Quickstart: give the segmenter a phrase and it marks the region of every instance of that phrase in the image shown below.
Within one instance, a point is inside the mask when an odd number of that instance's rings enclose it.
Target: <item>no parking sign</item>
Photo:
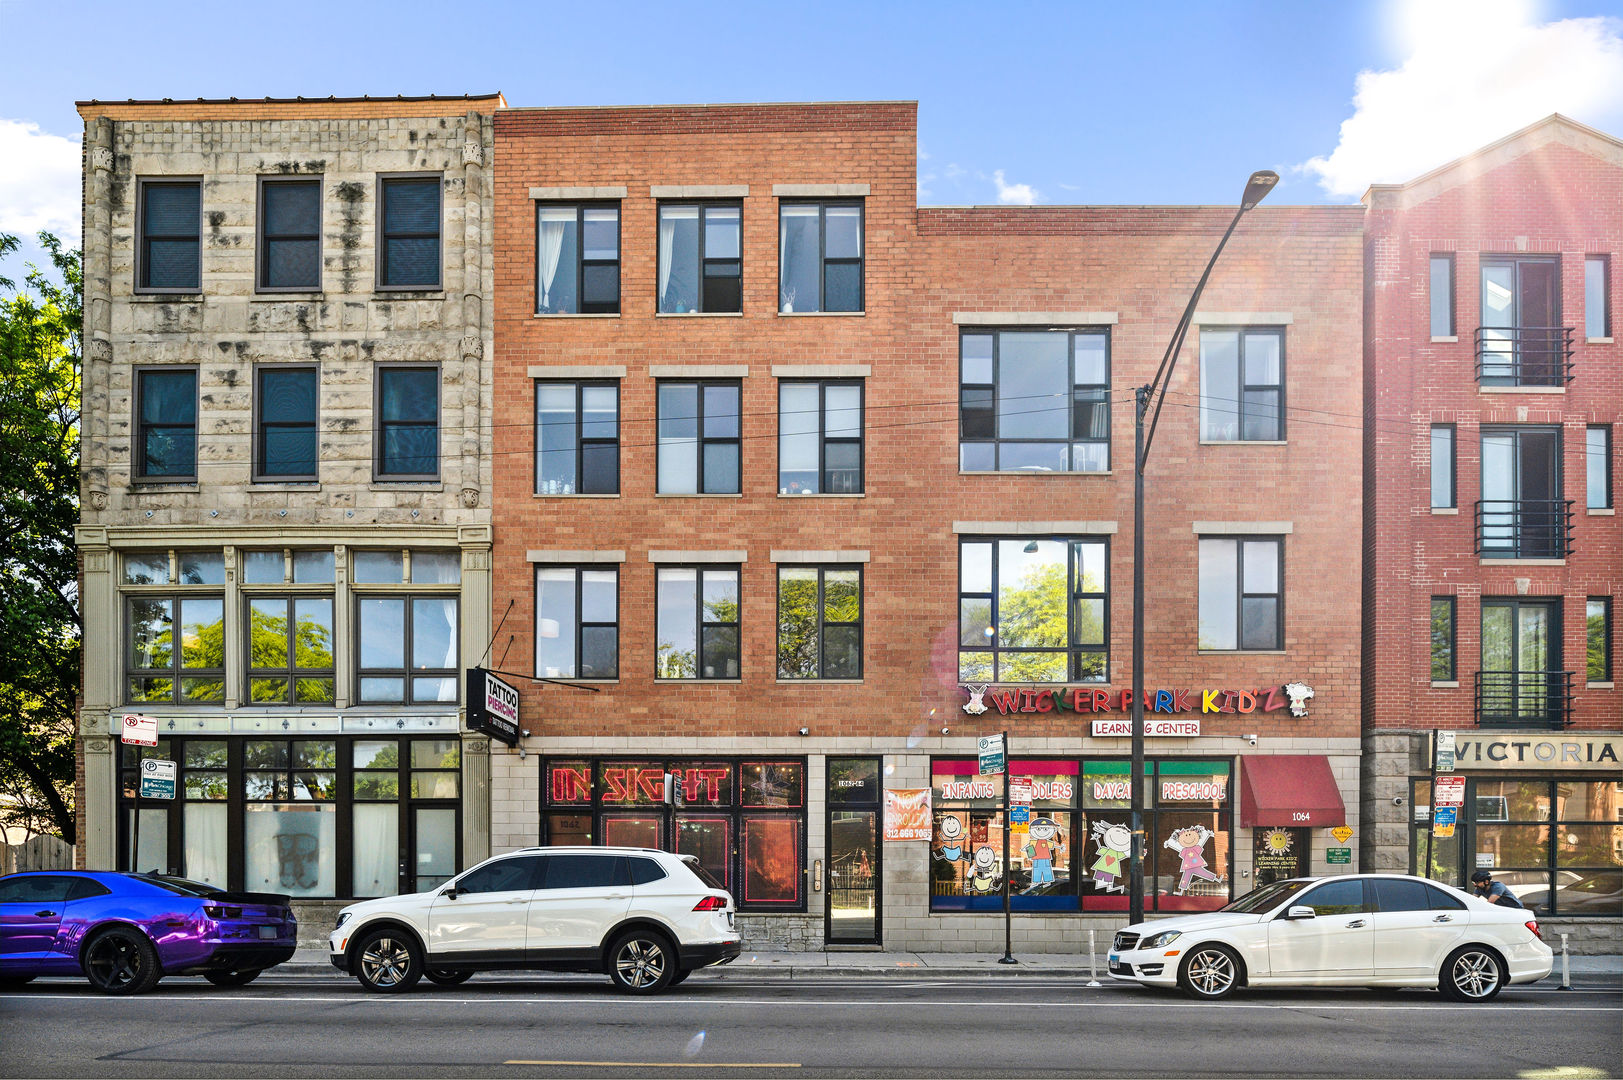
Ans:
[[[121,741],[126,744],[149,746],[156,746],[158,741],[157,719],[136,714],[127,714],[122,717],[121,726]]]

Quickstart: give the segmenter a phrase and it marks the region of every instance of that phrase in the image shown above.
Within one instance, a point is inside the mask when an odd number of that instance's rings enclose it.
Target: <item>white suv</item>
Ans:
[[[691,857],[651,849],[602,847],[527,848],[487,860],[433,891],[358,902],[343,909],[330,936],[331,963],[341,971],[355,975],[368,990],[387,993],[406,991],[424,977],[443,985],[456,985],[480,970],[523,969],[608,973],[616,988],[629,993],[656,993],[683,980],[694,969],[731,962],[741,951],[732,896]]]

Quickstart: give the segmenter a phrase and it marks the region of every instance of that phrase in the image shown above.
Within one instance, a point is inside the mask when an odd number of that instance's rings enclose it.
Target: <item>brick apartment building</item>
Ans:
[[[1149,380],[1231,207],[918,208],[914,104],[862,104],[505,110],[496,115],[493,646],[487,666],[521,693],[518,746],[491,754],[492,844],[639,843],[692,852],[735,893],[750,942],[989,951],[1002,943],[998,874],[1012,872],[1017,950],[1068,950],[1121,922],[1125,868],[1113,857],[1128,810],[1124,698],[1131,663],[1132,388]],[[1262,207],[1247,216],[1208,287],[1170,389],[1149,469],[1148,671],[1150,912],[1209,909],[1277,874],[1357,869],[1324,827],[1359,824],[1359,625],[1361,207]],[[998,776],[978,776],[976,736],[1008,730],[1013,775],[1031,778],[1028,814]],[[911,840],[881,839],[886,792],[932,793]],[[1313,690],[1293,715],[1285,684]],[[685,806],[662,801],[671,774]]]
[[[84,103],[85,347],[81,522],[84,677],[79,748],[80,861],[91,868],[161,868],[225,887],[292,894],[300,904],[428,887],[489,853],[488,738],[464,734],[459,704],[463,672],[489,641],[491,468],[488,452],[493,116],[501,97]],[[179,763],[175,799],[140,798],[136,778],[144,757]],[[135,712],[158,720],[157,746],[120,745],[121,717]],[[301,922],[318,936],[332,921],[308,912]]]
[[[1615,947],[1623,886],[1623,694],[1617,687],[1623,539],[1616,515],[1617,439],[1623,419],[1623,353],[1615,339],[1617,254],[1623,247],[1623,142],[1559,116],[1553,116],[1406,184],[1373,186],[1366,197],[1365,436],[1364,865],[1371,869],[1426,872],[1456,884],[1486,866],[1558,929],[1576,932],[1578,951]],[[1453,836],[1429,836],[1433,731],[1453,732],[1465,795]]]

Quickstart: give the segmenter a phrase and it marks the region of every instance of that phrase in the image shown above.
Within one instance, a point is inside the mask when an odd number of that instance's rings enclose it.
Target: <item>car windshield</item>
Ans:
[[[215,886],[169,875],[149,874],[137,875],[138,879],[179,895],[207,897],[222,891]]]
[[[694,874],[708,888],[719,891],[726,891],[725,886],[720,882],[693,857],[684,857],[682,861],[684,866]]]
[[[1227,912],[1256,913],[1271,909],[1313,883],[1314,879],[1290,879],[1269,884],[1246,894],[1220,909]]]

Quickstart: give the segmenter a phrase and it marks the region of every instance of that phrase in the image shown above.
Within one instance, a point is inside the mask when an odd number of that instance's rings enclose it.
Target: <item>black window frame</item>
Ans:
[[[666,210],[693,208],[698,212],[697,256],[697,308],[690,312],[668,311],[665,306],[665,296],[659,293],[659,274],[663,269],[663,257],[659,252],[656,232],[656,312],[661,315],[684,314],[742,314],[743,206],[741,199],[671,199],[659,201],[656,212],[656,227],[661,227]],[[708,212],[713,209],[732,209],[738,213],[739,255],[733,258],[714,258],[708,255]],[[737,306],[713,306],[707,295],[706,285],[711,279],[736,281]],[[731,273],[718,272],[731,264],[734,268]],[[712,273],[712,265],[719,271]]]
[[[655,587],[654,679],[659,682],[741,682],[744,672],[743,658],[744,646],[742,634],[743,583],[742,563],[660,563],[656,566]],[[694,624],[695,636],[694,674],[690,676],[660,674],[658,600],[659,579],[665,572],[674,570],[696,571]],[[711,573],[725,574],[733,573],[739,599],[738,617],[733,623],[705,619],[705,577]],[[733,628],[737,645],[738,674],[733,676],[721,675],[712,676],[703,674],[705,667],[705,630]]]
[[[1248,442],[1266,444],[1288,441],[1287,423],[1287,381],[1288,363],[1286,326],[1260,324],[1259,325],[1203,326],[1200,333],[1201,346],[1197,358],[1199,374],[1197,421],[1200,442],[1227,445]],[[1239,396],[1233,403],[1237,435],[1232,439],[1209,438],[1204,429],[1205,402],[1208,396],[1204,380],[1204,365],[1201,361],[1206,335],[1231,332],[1237,334],[1237,389]],[[1278,340],[1279,378],[1277,384],[1250,383],[1246,381],[1246,343],[1249,335],[1274,335]],[[1254,438],[1246,436],[1247,420],[1247,394],[1253,391],[1272,391],[1277,393],[1276,419],[1277,425],[1273,438]]]
[[[262,176],[258,178],[256,205],[256,224],[255,292],[266,294],[319,292],[323,289],[322,280],[324,177],[306,174],[294,176]],[[272,186],[307,187],[314,190],[316,202],[316,231],[311,233],[272,234],[266,208],[266,190]],[[271,246],[278,242],[313,242],[315,246],[315,278],[312,282],[289,285],[269,285]]]
[[[242,595],[245,669],[244,680],[244,702],[252,706],[315,705],[331,705],[335,703],[337,690],[336,660],[338,652],[337,631],[337,602],[333,591],[312,591],[307,587],[297,591],[267,590],[262,587],[245,587]],[[324,668],[301,668],[297,662],[297,626],[294,614],[297,602],[306,599],[327,600],[332,622],[332,640],[330,648],[334,664]],[[285,606],[287,625],[285,639],[288,661],[287,667],[255,667],[253,604],[265,601],[281,602]],[[252,691],[255,679],[287,679],[287,694],[284,700],[255,698]],[[301,679],[326,679],[332,687],[333,696],[326,698],[300,698],[298,685]]]
[[[253,461],[251,478],[253,483],[293,483],[318,481],[320,460],[319,434],[320,422],[320,366],[316,363],[255,364],[252,412],[253,438]],[[265,392],[264,379],[267,375],[281,375],[290,373],[306,373],[314,379],[310,389],[311,415],[307,422],[266,421],[264,411]],[[267,437],[270,428],[308,430],[311,452],[309,472],[269,472]]]
[[[1431,252],[1428,261],[1428,309],[1429,337],[1457,337],[1457,294],[1456,261],[1454,252]],[[1447,268],[1446,296],[1447,312],[1447,329],[1442,333],[1438,333],[1436,305],[1438,298],[1436,290],[1437,282],[1437,268],[1439,263],[1445,263]]]
[[[778,380],[778,490],[780,495],[842,495],[865,494],[866,424],[866,379],[861,377],[817,378],[784,377]],[[817,416],[818,463],[817,467],[818,491],[791,492],[784,486],[783,441],[788,436],[783,432],[784,390],[786,386],[816,386],[818,399]],[[847,436],[829,436],[827,391],[832,387],[855,387],[858,393],[858,435],[854,438]],[[842,491],[829,491],[833,475],[828,462],[828,448],[832,445],[857,447],[857,482],[854,488]]]
[[[437,171],[380,173],[377,177],[377,198],[375,292],[440,292],[445,286],[445,204],[444,191],[445,173]],[[437,201],[436,226],[433,232],[390,232],[387,228],[387,200],[390,187],[413,183],[424,184],[433,183]],[[387,249],[391,240],[424,239],[435,239],[437,254],[435,280],[431,283],[392,283],[387,275],[388,262]]]
[[[655,391],[656,411],[656,494],[674,497],[689,497],[720,494],[724,495],[741,494],[742,487],[742,379],[719,379],[661,378],[656,381]],[[660,488],[666,440],[660,427],[667,418],[662,412],[664,390],[690,386],[695,391],[697,408],[693,441],[696,447],[694,488],[693,492],[667,492]],[[705,393],[706,389],[731,389],[736,395],[737,411],[733,414],[737,433],[729,437],[706,436]],[[735,473],[731,488],[718,491],[706,490],[706,447],[730,445],[734,448]]]
[[[1035,474],[1042,471],[1028,468],[1004,469],[1001,458],[1003,443],[1050,443],[1065,446],[1068,467],[1063,475],[1108,475],[1112,466],[1110,411],[1112,404],[1110,381],[1113,361],[1111,327],[1062,326],[1046,327],[1026,326],[978,327],[961,329],[959,336],[958,402],[960,471],[971,473],[1004,472]],[[1066,438],[1002,437],[998,432],[1002,401],[1001,354],[1003,333],[1064,333],[1067,337],[1068,395],[1067,409],[1069,434]],[[1105,383],[1077,383],[1076,351],[1077,339],[1082,336],[1103,338],[1105,354]],[[964,345],[967,339],[989,337],[992,344],[992,382],[967,382]],[[990,395],[987,411],[991,429],[991,437],[970,437],[967,399],[970,391]],[[1078,407],[1085,393],[1091,403],[1102,406],[1106,429],[1103,436],[1078,435]],[[1105,449],[1105,467],[1101,470],[1075,469],[1074,446],[1079,443],[1103,445]],[[993,446],[994,466],[991,470],[965,469],[964,447],[970,445],[989,445]]]
[[[787,564],[777,566],[775,601],[777,636],[774,653],[778,681],[821,681],[861,682],[864,676],[864,653],[865,569],[861,563]],[[787,570],[811,570],[816,572],[815,620],[817,671],[810,675],[786,674],[782,662],[783,602],[783,573]],[[858,618],[853,622],[832,622],[828,620],[825,593],[826,574],[831,571],[857,574]],[[857,669],[854,675],[828,674],[827,631],[828,626],[855,627],[857,642]]]
[[[621,471],[620,464],[622,409],[621,381],[615,378],[599,379],[558,379],[538,378],[532,380],[533,407],[532,413],[535,435],[535,452],[532,464],[534,472],[533,494],[571,497],[585,495],[619,495],[621,490]],[[575,475],[574,492],[543,492],[540,464],[541,447],[540,386],[574,387]],[[587,438],[584,434],[584,390],[589,387],[612,388],[615,395],[615,436],[611,439],[599,437]],[[615,480],[612,490],[600,491],[582,491],[586,474],[586,450],[590,447],[610,446],[614,446]]]
[[[1430,678],[1432,682],[1453,682],[1458,680],[1457,653],[1457,597],[1452,595],[1442,596],[1431,596],[1430,601],[1429,638],[1430,642]],[[1439,637],[1438,618],[1440,605],[1446,612],[1446,640]],[[1439,673],[1439,655],[1440,649],[1445,667],[1443,673]]]
[[[379,364],[374,368],[374,389],[373,414],[376,419],[373,446],[373,481],[379,483],[431,483],[440,481],[443,464],[442,448],[444,403],[442,366],[436,363],[403,362]],[[384,399],[387,377],[395,372],[412,372],[429,371],[435,373],[435,415],[432,424],[418,420],[384,420]],[[395,428],[412,428],[425,429],[432,426],[435,470],[427,473],[392,472],[386,469],[385,449],[388,431]]]
[[[202,237],[205,212],[202,195],[203,180],[197,176],[156,176],[137,178],[137,207],[134,293],[140,295],[198,296],[202,293]],[[189,187],[197,189],[199,209],[196,234],[198,277],[193,285],[152,285],[150,244],[155,239],[174,241],[193,239],[189,234],[164,235],[159,237],[150,236],[147,231],[147,202],[149,190],[158,187]]]
[[[777,288],[778,302],[776,310],[779,315],[818,314],[862,314],[866,312],[866,201],[865,197],[829,197],[825,198],[780,198],[778,210],[780,246],[778,264]],[[801,308],[786,312],[783,307],[794,302],[783,300],[784,254],[781,245],[783,209],[788,206],[814,206],[818,207],[818,287],[817,307],[811,311]],[[855,258],[841,257],[831,259],[827,255],[827,213],[829,209],[854,207],[858,210],[860,255]],[[855,265],[857,269],[857,303],[855,308],[831,311],[826,307],[827,285],[827,270],[830,265]]]
[[[1431,424],[1429,434],[1429,470],[1428,474],[1429,490],[1428,498],[1432,509],[1458,509],[1458,439],[1457,424]],[[1435,497],[1435,483],[1437,466],[1437,442],[1439,434],[1446,434],[1447,439],[1448,497],[1446,502],[1436,502]]]
[[[958,610],[955,622],[961,622],[964,599],[984,599],[987,603],[989,624],[995,628],[1000,622],[998,607],[1000,592],[999,544],[1007,542],[1046,540],[1066,544],[1066,644],[1060,647],[1044,646],[1004,646],[996,636],[988,644],[971,646],[964,642],[961,625],[958,645],[960,681],[967,681],[963,671],[963,653],[992,653],[992,678],[975,678],[974,682],[1044,686],[1057,686],[1072,682],[1104,686],[1110,680],[1111,602],[1110,539],[1106,536],[1041,536],[977,535],[959,537],[957,566]],[[1051,683],[1022,683],[1002,678],[1000,672],[1001,654],[1006,652],[1025,653],[1065,653],[1065,678]],[[966,592],[963,581],[964,547],[969,544],[989,544],[991,548],[991,593]],[[1075,618],[1078,600],[1103,600],[1102,641],[1098,644],[1078,644]],[[1101,547],[1104,578],[1102,591],[1083,591],[1077,570],[1077,549],[1085,544]],[[1086,675],[1082,662],[1084,654],[1103,656],[1103,670],[1097,678]]]
[[[621,580],[620,563],[539,563],[533,565],[532,586],[535,590],[534,609],[537,621],[543,617],[540,599],[540,572],[565,570],[573,573],[574,605],[574,657],[572,674],[558,677],[579,681],[618,681],[621,629],[619,617],[621,613],[620,592]],[[584,572],[606,572],[614,574],[615,604],[616,620],[611,623],[585,620],[583,614],[583,576]],[[613,628],[615,637],[614,670],[611,674],[583,674],[584,645],[585,629]],[[537,626],[537,653],[541,635]],[[535,670],[538,676],[540,668],[538,655]]]
[[[1585,454],[1585,505],[1587,510],[1610,509],[1614,508],[1613,448],[1614,428],[1612,424],[1588,424],[1585,430],[1584,450]],[[1590,445],[1593,432],[1601,432],[1600,438],[1602,445],[1599,449],[1601,476],[1600,502],[1593,501],[1595,494],[1590,483],[1590,468],[1597,449]]]
[[[1613,337],[1612,282],[1612,259],[1610,254],[1589,253],[1584,256],[1585,268],[1585,336],[1588,341],[1604,340]],[[1589,267],[1591,263],[1598,264],[1600,268],[1601,309],[1600,316],[1601,332],[1598,336],[1590,334],[1590,300],[1588,284]]]
[[[199,367],[189,366],[139,366],[134,369],[133,418],[132,428],[136,445],[132,449],[132,480],[141,483],[196,483],[198,479],[197,452],[198,421],[201,405]],[[192,383],[193,419],[189,425],[147,423],[142,416],[146,391],[145,381],[148,376],[173,376],[182,374],[189,375]],[[153,473],[149,471],[148,437],[155,432],[172,430],[178,432],[191,431],[191,471],[184,473]]]
[[[364,585],[351,588],[350,615],[354,629],[351,640],[353,690],[350,700],[359,705],[425,706],[454,707],[464,696],[461,663],[461,640],[456,641],[458,663],[449,668],[414,668],[411,663],[414,652],[414,601],[420,599],[451,600],[456,606],[457,619],[456,638],[460,639],[463,623],[460,587],[456,590],[432,591],[419,587],[381,589]],[[361,613],[362,602],[378,599],[398,599],[403,602],[402,639],[402,668],[367,668],[362,666],[362,649],[366,626]],[[457,688],[456,699],[445,701],[437,698],[420,702],[415,700],[413,689],[414,679],[427,678],[451,679]],[[400,678],[403,682],[402,697],[398,701],[365,697],[362,687],[367,678]]]
[[[1284,554],[1285,536],[1281,534],[1238,534],[1215,533],[1199,535],[1197,544],[1209,541],[1235,541],[1235,647],[1231,649],[1210,647],[1198,642],[1199,626],[1198,604],[1199,586],[1197,581],[1197,642],[1201,652],[1232,653],[1277,652],[1285,649],[1284,627],[1285,623],[1286,568]],[[1248,592],[1244,586],[1245,543],[1266,542],[1276,545],[1277,592]],[[1244,609],[1246,600],[1272,598],[1276,601],[1275,638],[1274,645],[1246,646],[1244,631]]]
[[[1613,605],[1611,596],[1587,596],[1585,604],[1586,682],[1590,684],[1612,682],[1614,675],[1613,653],[1614,639]],[[1601,667],[1598,674],[1590,664],[1590,651],[1593,647],[1592,636],[1594,632],[1589,620],[1594,617],[1589,608],[1598,605],[1600,609],[1601,626],[1600,631],[1600,651]]]
[[[532,310],[535,315],[569,316],[590,315],[618,315],[622,313],[624,290],[624,216],[621,199],[602,200],[535,200],[533,214],[535,242],[532,246],[534,269],[534,292]],[[576,303],[573,311],[542,311],[542,299],[539,250],[541,214],[543,207],[555,209],[573,208],[575,212],[576,244],[575,257]],[[611,209],[615,212],[616,256],[613,260],[585,258],[585,215],[587,210]],[[613,302],[584,300],[586,268],[612,266],[615,270],[615,296]]]
[[[227,664],[224,629],[226,615],[224,588],[216,585],[198,587],[195,591],[170,585],[128,588],[122,592],[121,697],[130,705],[155,704],[185,707],[202,706],[218,707],[224,702]],[[220,604],[222,630],[220,666],[207,668],[186,667],[183,663],[184,651],[176,639],[181,623],[181,610],[177,605],[187,601],[214,601]],[[134,604],[167,603],[171,639],[169,664],[162,668],[146,668],[135,665]],[[131,692],[134,679],[169,679],[171,684],[167,698],[137,697]],[[186,697],[183,693],[183,680],[219,681],[219,697]]]

